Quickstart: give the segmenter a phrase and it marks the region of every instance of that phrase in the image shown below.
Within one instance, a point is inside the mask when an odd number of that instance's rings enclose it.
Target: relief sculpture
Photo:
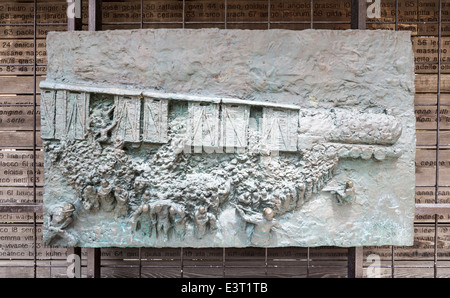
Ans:
[[[389,100],[376,102],[363,96],[358,104],[352,103],[351,96],[334,99],[342,95],[335,91],[319,100],[316,96],[302,97],[301,102],[267,99],[256,96],[230,96],[224,88],[223,94],[197,93],[180,90],[169,91],[142,87],[136,82],[121,86],[105,82],[77,81],[75,74],[70,83],[52,77],[51,68],[48,79],[40,84],[43,94],[41,101],[45,159],[44,224],[44,241],[46,245],[93,247],[264,247],[332,245],[345,246],[372,245],[407,245],[412,242],[411,218],[414,182],[414,118],[409,106],[403,111]],[[275,97],[285,93],[292,75],[280,75],[280,85],[275,88],[269,80],[263,86],[255,85],[253,92],[264,90]],[[214,87],[192,75],[191,88],[199,84],[214,91]],[[228,31],[198,30],[209,36],[213,34],[235,34]],[[402,90],[396,95],[411,99],[414,92]],[[65,46],[51,37],[49,44],[57,48]],[[245,40],[239,30],[233,38]],[[58,53],[52,52],[55,57],[49,62],[58,63]],[[159,36],[158,30],[142,30]],[[180,34],[175,30],[163,34]],[[271,33],[254,31],[264,36]],[[294,92],[290,95],[294,99],[299,96]],[[140,36],[138,31],[132,38]]]

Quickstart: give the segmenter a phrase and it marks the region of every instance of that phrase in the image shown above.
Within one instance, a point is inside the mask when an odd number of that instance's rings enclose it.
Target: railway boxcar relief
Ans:
[[[414,66],[409,32],[308,30],[302,31],[277,30],[261,31],[205,29],[197,30],[148,29],[112,31],[50,33],[48,38],[49,68],[46,81],[42,82],[41,115],[45,168],[44,205],[44,241],[47,245],[91,247],[241,247],[412,245],[413,237],[415,170]],[[130,42],[121,43],[125,35]]]

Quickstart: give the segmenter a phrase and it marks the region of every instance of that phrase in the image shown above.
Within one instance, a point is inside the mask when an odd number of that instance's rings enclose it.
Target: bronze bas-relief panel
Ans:
[[[47,245],[93,247],[243,247],[401,245],[413,245],[415,122],[413,106],[413,57],[408,32],[396,32],[253,30],[158,30],[52,33],[48,37],[49,69],[46,81],[42,83],[42,114],[45,168],[44,205],[44,241]],[[120,42],[126,39],[128,47],[123,48]],[[388,54],[379,51],[380,43]]]

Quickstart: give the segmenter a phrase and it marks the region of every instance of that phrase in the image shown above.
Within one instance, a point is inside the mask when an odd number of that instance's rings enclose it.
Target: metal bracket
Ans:
[[[102,0],[89,0],[89,4],[88,8],[89,12],[89,19],[88,30],[91,31],[101,31],[102,29]]]
[[[366,28],[366,9],[367,11],[366,4],[366,0],[352,0],[351,5],[351,29],[356,29],[365,30]]]
[[[348,249],[348,278],[362,278],[363,276],[363,247],[352,247]]]
[[[363,247],[352,247],[348,249],[348,278],[363,278]],[[351,29],[355,29],[366,30],[366,0],[352,0],[351,5]]]
[[[77,31],[82,30],[82,1],[84,0],[68,0],[69,6],[67,13],[68,11],[68,31]],[[72,9],[71,5],[73,5],[74,12],[73,15],[69,14],[69,9]]]
[[[87,278],[100,278],[100,274],[101,270],[100,271],[101,265],[101,249],[99,248],[87,248]]]

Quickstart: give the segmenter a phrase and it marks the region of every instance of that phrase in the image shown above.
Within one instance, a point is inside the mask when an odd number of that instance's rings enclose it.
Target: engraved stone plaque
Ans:
[[[56,32],[48,34],[47,43],[49,65],[46,79],[42,84],[41,117],[45,167],[43,240],[46,245],[90,247],[248,247],[413,245],[415,166],[414,66],[410,32],[374,31],[289,30],[147,29],[93,32]]]

